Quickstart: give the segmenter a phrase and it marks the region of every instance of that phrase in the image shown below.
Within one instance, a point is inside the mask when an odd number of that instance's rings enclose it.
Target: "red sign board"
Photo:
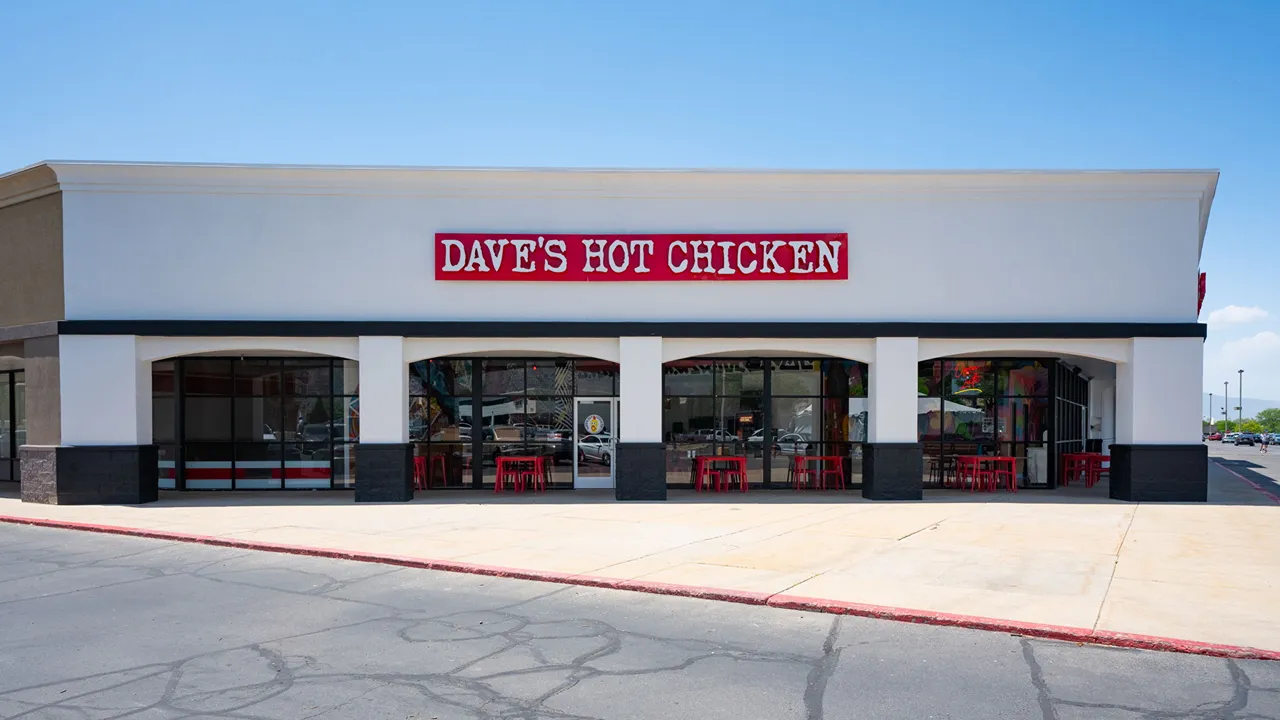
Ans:
[[[647,281],[671,282],[697,280],[746,281],[807,280],[848,280],[848,235],[840,233],[616,235],[436,233],[434,253],[435,280],[526,282]]]

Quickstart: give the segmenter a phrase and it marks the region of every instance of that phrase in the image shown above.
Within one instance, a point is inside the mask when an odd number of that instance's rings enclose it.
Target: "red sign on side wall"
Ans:
[[[848,235],[841,233],[606,235],[436,233],[434,246],[435,280],[454,281],[549,282],[626,281],[674,282],[700,280],[745,281],[813,280],[848,280]]]

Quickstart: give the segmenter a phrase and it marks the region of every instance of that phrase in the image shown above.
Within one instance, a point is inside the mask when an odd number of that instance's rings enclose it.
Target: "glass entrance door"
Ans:
[[[612,398],[575,398],[575,443],[574,488],[614,488],[614,463],[617,433],[616,423],[617,415],[617,401]]]

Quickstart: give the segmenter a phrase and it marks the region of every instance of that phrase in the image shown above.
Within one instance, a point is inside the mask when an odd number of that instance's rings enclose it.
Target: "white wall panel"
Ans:
[[[960,321],[999,320],[1194,321],[1199,233],[1199,195],[1140,187],[1143,176],[1006,176],[964,178],[731,175],[640,174],[630,177],[584,173],[447,173],[470,186],[453,191],[426,170],[419,185],[396,186],[375,171],[350,172],[350,187],[256,186],[252,170],[212,187],[195,184],[191,169],[182,184],[149,183],[109,189],[107,184],[67,182],[64,189],[66,310],[69,319],[633,320]],[[450,283],[433,281],[432,238],[435,231],[639,232],[740,232],[829,231],[850,233],[849,281],[745,283]]]

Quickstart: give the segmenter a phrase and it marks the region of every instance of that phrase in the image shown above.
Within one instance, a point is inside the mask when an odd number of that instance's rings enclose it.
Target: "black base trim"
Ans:
[[[141,504],[158,501],[158,447],[153,445],[137,446],[22,446],[19,451],[21,466],[20,496],[23,502],[50,504]]]
[[[615,463],[615,498],[620,501],[665,501],[667,497],[665,443],[618,442]]]
[[[923,445],[919,443],[875,443],[864,445],[862,496],[867,499],[889,501],[923,500]]]
[[[361,443],[356,446],[355,502],[406,502],[413,499],[414,493],[412,476],[413,468],[412,446],[407,443],[381,444]]]
[[[397,321],[147,320],[70,320],[57,323],[59,335],[118,335],[208,337],[244,336],[319,337],[394,336],[434,338],[447,337],[594,337],[751,338],[848,338],[909,337],[957,339],[1005,338],[1106,339],[1141,337],[1207,337],[1207,325],[1197,323],[1101,322],[656,322],[625,322]]]
[[[1172,445],[1110,445],[1110,498],[1134,502],[1207,502],[1208,486],[1208,447],[1202,444]]]

